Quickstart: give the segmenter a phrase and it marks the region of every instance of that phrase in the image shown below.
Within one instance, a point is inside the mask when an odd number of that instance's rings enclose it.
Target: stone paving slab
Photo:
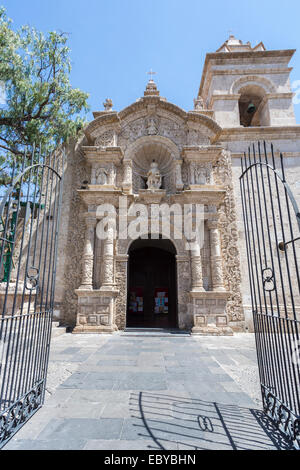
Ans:
[[[45,404],[6,446],[4,450],[17,449],[54,449],[155,450],[234,449],[269,449],[286,448],[286,444],[260,411],[261,404],[258,375],[255,359],[255,344],[253,334],[238,334],[232,337],[185,337],[106,335],[77,335],[65,334],[53,340],[51,349],[48,381]]]

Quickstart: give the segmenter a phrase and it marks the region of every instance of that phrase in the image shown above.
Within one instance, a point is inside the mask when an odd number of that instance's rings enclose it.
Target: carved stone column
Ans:
[[[198,243],[195,243],[195,247],[194,248],[191,252],[191,259],[192,281],[192,290],[195,291],[204,291],[203,284],[202,267],[202,263],[200,247]]]
[[[182,172],[182,160],[175,160],[175,173],[176,189],[181,191],[183,189]]]
[[[124,160],[123,163],[124,174],[123,179],[122,188],[123,186],[123,191],[129,194],[132,192],[132,161],[130,160]]]
[[[211,263],[212,285],[214,291],[225,291],[224,285],[223,272],[221,251],[220,236],[218,227],[218,223],[215,219],[207,222],[207,224],[210,234]]]
[[[107,238],[103,240],[103,245],[102,268],[102,285],[100,290],[105,290],[110,287],[114,286],[114,230],[112,226],[109,226],[107,230]]]
[[[94,256],[94,252],[95,232],[96,218],[92,217],[86,217],[85,221],[86,225],[85,240],[84,250],[82,264],[82,282],[79,290],[93,290],[93,274]]]

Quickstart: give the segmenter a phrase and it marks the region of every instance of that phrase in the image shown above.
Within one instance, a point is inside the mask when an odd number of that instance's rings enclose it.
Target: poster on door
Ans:
[[[156,288],[155,291],[155,300],[154,313],[157,314],[168,314],[169,291],[169,289],[167,288]]]
[[[143,288],[136,287],[134,288],[130,288],[129,295],[129,313],[143,313]]]

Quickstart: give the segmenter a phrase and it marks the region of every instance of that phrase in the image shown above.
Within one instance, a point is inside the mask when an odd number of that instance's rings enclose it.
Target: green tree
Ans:
[[[0,184],[6,184],[9,178],[9,174],[13,159],[20,162],[25,148],[30,151],[34,144],[43,148],[53,149],[60,143],[76,136],[84,124],[84,115],[88,108],[87,102],[88,94],[72,87],[69,78],[71,69],[70,50],[67,45],[68,36],[64,33],[51,32],[46,35],[29,26],[24,26],[18,30],[12,29],[12,21],[8,19],[3,6],[0,10],[0,80],[6,96],[6,105],[0,107],[0,167],[1,171]]]

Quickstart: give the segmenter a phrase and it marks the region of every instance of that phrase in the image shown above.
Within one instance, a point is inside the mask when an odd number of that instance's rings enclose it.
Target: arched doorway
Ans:
[[[129,250],[128,294],[127,297],[127,327],[144,328],[176,328],[178,324],[177,321],[177,293],[176,270],[176,250],[172,242],[166,239],[139,239],[133,242]]]

